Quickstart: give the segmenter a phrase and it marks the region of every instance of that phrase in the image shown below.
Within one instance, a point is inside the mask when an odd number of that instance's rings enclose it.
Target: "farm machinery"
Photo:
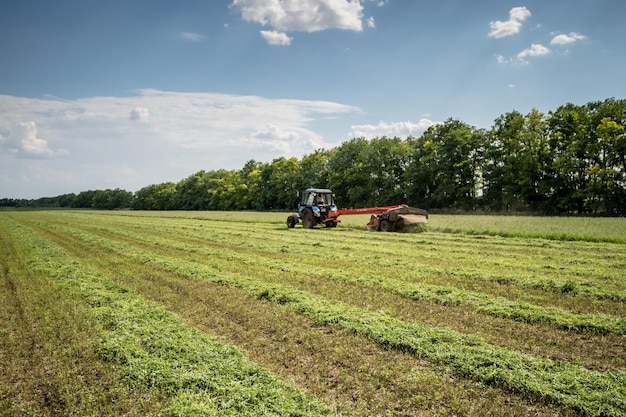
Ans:
[[[303,227],[309,229],[322,224],[326,227],[336,227],[340,220],[339,215],[371,214],[370,220],[367,224],[367,230],[373,231],[396,232],[404,232],[420,230],[422,225],[427,224],[428,214],[426,210],[411,207],[405,204],[388,206],[361,208],[337,209],[332,191],[328,189],[309,188],[303,192],[301,200],[298,204],[298,213],[289,215],[287,219],[287,227],[294,228],[300,221]]]

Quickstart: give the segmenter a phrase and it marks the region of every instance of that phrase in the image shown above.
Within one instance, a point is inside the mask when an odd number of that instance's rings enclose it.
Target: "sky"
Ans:
[[[330,149],[355,137],[419,137],[429,126],[453,118],[479,128],[491,128],[496,118],[513,110],[526,114],[533,109],[546,113],[568,103],[583,105],[592,101],[626,98],[626,1],[616,0],[176,0],[8,0],[0,4],[0,198],[41,198],[90,190],[118,188],[133,192],[152,184],[177,182],[201,170],[241,169],[248,160],[270,162],[276,158],[300,158],[319,149]]]

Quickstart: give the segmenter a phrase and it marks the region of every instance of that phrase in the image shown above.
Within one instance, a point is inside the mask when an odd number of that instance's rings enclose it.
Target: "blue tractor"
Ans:
[[[327,189],[309,188],[302,193],[300,202],[298,204],[298,213],[289,215],[287,219],[287,227],[292,228],[301,221],[304,228],[312,228],[319,224],[323,224],[327,227],[336,227],[340,220],[338,218],[339,214],[334,199],[334,195],[331,190]]]

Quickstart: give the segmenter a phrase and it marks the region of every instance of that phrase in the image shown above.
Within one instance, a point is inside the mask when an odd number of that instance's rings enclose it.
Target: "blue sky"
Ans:
[[[282,156],[299,158],[320,148],[332,148],[353,137],[418,136],[429,126],[453,117],[480,128],[490,128],[497,117],[514,109],[525,114],[534,108],[547,113],[568,102],[579,104],[610,98],[626,99],[626,2],[615,0],[547,0],[519,1],[495,0],[179,0],[9,0],[0,5],[0,198],[36,198],[95,189],[118,188],[134,191],[151,184],[180,180],[200,170],[239,169],[250,159],[267,162]]]

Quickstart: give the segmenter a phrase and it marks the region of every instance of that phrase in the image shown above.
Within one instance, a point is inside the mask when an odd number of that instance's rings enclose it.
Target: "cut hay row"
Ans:
[[[436,415],[506,415],[522,406],[515,414],[558,415],[623,415],[626,411],[626,343],[623,334],[624,302],[583,293],[585,287],[607,294],[625,289],[617,274],[623,264],[624,246],[617,244],[493,238],[433,233],[418,235],[380,234],[342,228],[334,230],[286,230],[282,224],[250,220],[237,224],[236,217],[218,221],[196,218],[141,216],[92,213],[2,213],[0,224],[29,255],[22,263],[86,306],[91,318],[102,326],[98,340],[94,340],[100,360],[115,367],[133,392],[158,392],[164,414],[249,415],[296,415],[299,407],[321,415],[336,409],[347,415]],[[234,372],[235,384],[228,372],[238,368],[220,354],[237,350],[217,342],[209,335],[229,333],[201,323],[243,323],[246,299],[256,316],[250,316],[252,327],[287,319],[319,334],[319,351],[324,351],[329,334],[353,349],[340,359],[341,344],[325,352],[326,361],[338,363],[324,374],[336,382],[319,391],[323,365],[305,357],[293,357],[291,361],[311,364],[297,373],[284,372],[327,404],[326,408],[262,368],[250,364],[240,353],[235,354],[256,371]],[[248,347],[262,363],[281,374],[291,364],[274,357],[271,352],[295,349],[302,341],[296,325],[292,338],[269,341],[267,333],[250,331],[248,340],[233,333],[229,338]],[[357,339],[370,340],[381,352],[392,354],[399,373],[379,379],[393,363],[375,362],[361,368],[349,358],[363,358]],[[249,390],[249,374],[263,374],[281,386],[279,393]],[[548,283],[545,289],[534,289],[516,280],[496,282],[493,276],[517,277],[516,264],[521,274],[532,274],[536,282]],[[221,316],[205,320],[197,313],[216,293],[239,300],[219,308],[206,304],[207,314]],[[413,392],[426,389],[426,376],[440,385],[448,377],[454,385],[429,387],[427,400]],[[568,284],[573,287],[564,291],[546,289],[551,285]],[[269,352],[256,351],[255,344],[269,347]],[[374,393],[381,399],[358,400]],[[216,356],[226,367],[211,364]],[[541,267],[534,266],[531,259],[540,258]],[[507,325],[513,340],[505,340]],[[445,402],[437,412],[437,398]],[[495,408],[487,411],[487,398]]]
[[[387,311],[410,320],[415,320],[437,326],[446,326],[467,333],[476,333],[493,343],[531,353],[539,353],[555,359],[573,361],[594,369],[606,369],[623,368],[626,358],[626,345],[623,337],[590,337],[589,329],[583,331],[583,326],[593,322],[610,312],[609,320],[619,323],[624,311],[623,304],[607,301],[589,303],[584,297],[560,292],[533,295],[529,299],[534,301],[528,313],[523,310],[523,303],[510,298],[515,288],[508,285],[503,288],[508,291],[495,298],[487,293],[473,292],[476,296],[491,300],[494,309],[498,308],[497,302],[511,303],[523,314],[529,315],[539,310],[540,316],[529,319],[537,326],[526,326],[522,318],[493,320],[484,315],[475,316],[481,311],[467,302],[445,302],[446,298],[459,292],[453,287],[436,286],[440,290],[433,297],[419,300],[388,288],[394,286],[401,290],[406,281],[397,279],[405,268],[402,264],[394,269],[380,267],[381,258],[372,257],[368,252],[368,263],[351,261],[349,248],[334,255],[343,255],[348,261],[337,263],[324,259],[324,265],[320,266],[319,259],[299,246],[289,248],[283,238],[273,239],[268,228],[234,231],[224,240],[214,241],[220,231],[203,222],[198,224],[183,223],[178,231],[170,230],[162,224],[152,230],[114,223],[107,227],[92,221],[81,223],[77,217],[66,223],[73,227],[77,225],[114,240],[121,240],[142,246],[156,256],[161,253],[179,258],[206,263],[221,271],[231,271],[258,277],[269,283],[285,284],[339,301],[362,304],[369,308]],[[563,326],[582,333],[578,336],[570,331],[563,332],[553,331],[558,327],[542,324],[542,318],[553,311],[555,320],[563,322]],[[574,301],[563,305],[577,310],[587,308],[593,313],[570,313],[562,308],[553,309],[549,305],[562,299]],[[250,236],[265,236],[265,243],[261,244],[240,241],[246,233]],[[432,287],[411,280],[409,286],[425,292]],[[344,246],[351,236],[333,235]],[[491,316],[503,318],[507,315],[496,312]],[[328,274],[319,274],[330,267],[335,268]],[[441,308],[429,303],[429,299],[439,303]],[[196,232],[201,237],[189,237]],[[566,322],[568,317],[577,321]],[[403,243],[399,246],[409,247]]]
[[[256,277],[223,270],[201,260],[206,254],[201,252],[200,248],[177,248],[178,253],[187,252],[195,255],[187,257],[168,255],[170,249],[166,241],[132,243],[140,239],[127,236],[128,242],[120,238],[101,237],[94,233],[82,232],[69,226],[60,226],[59,230],[66,234],[71,234],[137,262],[154,265],[191,279],[206,280],[237,288],[257,298],[264,299],[293,308],[323,325],[331,325],[366,336],[380,344],[410,352],[419,357],[425,357],[459,375],[472,378],[486,384],[501,386],[521,394],[543,399],[566,406],[589,415],[620,415],[624,406],[623,388],[626,382],[623,372],[599,372],[586,369],[577,365],[562,363],[505,349],[486,343],[479,338],[462,335],[446,329],[429,327],[397,319],[383,313],[365,310],[340,303],[331,303],[326,299],[304,291],[296,290],[287,285],[270,284]],[[157,246],[157,251],[151,250],[147,246]],[[241,261],[233,257],[234,262]]]
[[[3,231],[13,234],[12,238],[28,251],[26,260],[31,270],[52,280],[71,295],[83,301],[90,307],[89,312],[102,327],[108,329],[97,342],[99,359],[117,365],[123,382],[132,389],[148,392],[154,390],[167,401],[162,413],[169,415],[245,416],[319,416],[332,414],[331,410],[314,399],[308,398],[295,388],[266,370],[249,362],[236,348],[216,342],[205,334],[185,325],[173,314],[119,287],[87,265],[72,258],[61,248],[46,240],[31,229],[4,222]],[[75,410],[64,410],[71,415]]]
[[[307,263],[313,269],[309,274],[320,279],[327,277],[356,284],[384,289],[414,300],[432,300],[445,305],[455,305],[464,304],[491,315],[529,323],[545,323],[564,329],[584,332],[611,333],[626,335],[626,319],[604,314],[576,314],[558,308],[538,306],[529,303],[512,301],[502,297],[495,297],[480,293],[458,290],[454,288],[420,283],[409,283],[389,277],[382,277],[378,272],[339,270],[312,262]],[[271,270],[278,270],[282,273],[290,272],[295,274],[303,273],[305,269],[301,263],[296,263],[288,256],[277,256],[274,249],[270,255],[247,252],[238,253],[227,246],[222,247],[208,246],[206,242],[191,244],[173,240],[174,236],[159,237],[145,233],[140,234],[127,231],[123,229],[112,230],[112,233],[138,241],[153,247],[164,247],[182,252],[227,259],[240,265],[262,265]]]
[[[602,243],[626,243],[626,222],[621,218],[589,217],[542,217],[511,215],[486,215],[434,214],[430,213],[427,230],[449,234],[479,235],[551,240]],[[209,219],[215,222],[234,223],[252,223],[285,225],[286,213],[278,212],[261,213],[255,212],[174,211],[166,212],[127,211],[114,213],[134,217],[172,217],[182,219],[205,220]],[[361,230],[365,230],[365,226],[369,219],[370,215],[349,215],[341,217],[340,227]],[[100,212],[104,214],[110,214],[113,212]]]
[[[195,238],[207,245],[265,248],[273,258],[277,252],[304,255],[311,253],[305,239],[321,239],[325,242],[314,242],[312,247],[324,253],[326,263],[341,262],[348,264],[360,263],[365,252],[368,260],[374,260],[378,270],[389,267],[397,272],[397,278],[409,281],[416,279],[421,283],[437,284],[449,281],[455,286],[472,281],[486,281],[495,284],[495,288],[505,285],[545,291],[566,296],[588,296],[600,300],[626,301],[626,283],[623,279],[623,271],[626,266],[626,246],[611,244],[595,244],[562,242],[536,245],[532,242],[498,238],[495,242],[489,240],[436,234],[422,235],[413,239],[382,234],[333,234],[332,239],[325,239],[325,235],[301,235],[310,231],[298,231],[304,233],[286,233],[285,229],[269,226],[225,224],[221,222],[194,221],[171,227],[166,224],[137,224],[122,217],[116,221],[120,229],[130,229],[147,230],[173,238],[183,232],[186,238]],[[277,246],[267,246],[275,241]],[[321,230],[312,233],[326,233]],[[79,217],[73,221],[81,222]]]

